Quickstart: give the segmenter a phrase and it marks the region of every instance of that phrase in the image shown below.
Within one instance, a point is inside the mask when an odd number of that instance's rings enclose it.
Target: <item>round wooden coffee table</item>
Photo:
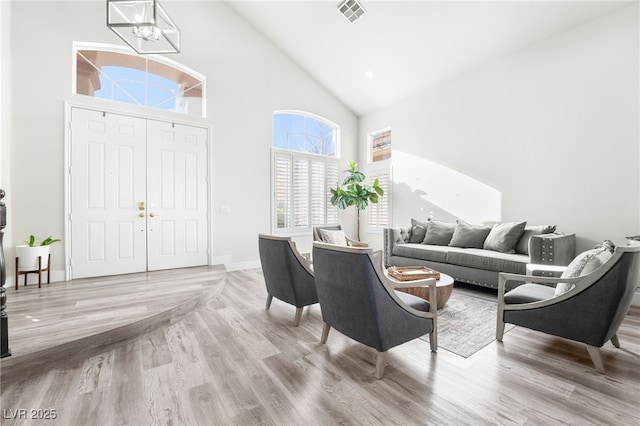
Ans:
[[[450,276],[446,274],[440,273],[440,279],[436,281],[436,287],[437,309],[441,309],[445,305],[452,293],[454,286],[454,279]],[[429,291],[428,286],[415,286],[415,284],[410,281],[400,281],[395,279],[391,276],[387,275],[394,284],[395,289],[406,293],[414,295],[428,301],[429,299]]]

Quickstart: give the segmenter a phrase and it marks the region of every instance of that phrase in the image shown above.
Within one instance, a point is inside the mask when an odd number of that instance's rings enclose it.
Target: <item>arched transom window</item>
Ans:
[[[83,95],[197,116],[205,117],[204,98],[204,77],[195,72],[171,60],[157,56],[152,57],[144,57],[131,53],[120,51],[116,48],[100,49],[75,46],[76,64],[76,93]]]

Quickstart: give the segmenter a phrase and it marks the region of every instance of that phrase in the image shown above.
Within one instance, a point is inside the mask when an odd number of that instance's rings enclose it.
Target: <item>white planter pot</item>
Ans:
[[[18,264],[18,271],[38,271],[38,257],[42,257],[41,269],[45,269],[48,267],[48,263],[50,250],[50,246],[35,246],[31,247],[26,245],[15,246],[16,256],[19,259]]]

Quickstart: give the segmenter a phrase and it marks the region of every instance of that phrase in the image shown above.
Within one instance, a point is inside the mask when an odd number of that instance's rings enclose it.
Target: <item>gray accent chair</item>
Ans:
[[[298,327],[302,315],[303,307],[318,303],[318,298],[315,286],[314,274],[311,266],[311,262],[300,254],[290,237],[281,237],[259,234],[259,253],[267,291],[266,310],[270,307],[273,297],[290,304],[296,306],[294,325]]]
[[[350,338],[377,350],[375,377],[379,379],[383,376],[386,350],[429,333],[430,339],[431,351],[437,352],[436,279],[421,280],[421,285],[428,285],[432,303],[407,293],[397,292],[393,289],[393,282],[386,277],[382,268],[382,256],[380,252],[374,254],[372,249],[340,246],[314,242],[313,250],[314,268],[316,276],[316,286],[324,323],[321,338],[321,343],[326,343],[331,327]]]
[[[596,370],[601,373],[605,372],[601,354],[599,350],[609,339],[616,348],[620,347],[616,333],[631,305],[635,290],[640,283],[640,245],[617,247],[609,260],[589,274],[576,278],[567,278],[528,276],[501,272],[499,280],[496,339],[502,342],[505,323],[513,324],[579,342],[585,344]],[[574,284],[574,288],[554,298],[555,288],[550,286],[561,282]],[[508,281],[526,282],[505,294],[505,289]]]

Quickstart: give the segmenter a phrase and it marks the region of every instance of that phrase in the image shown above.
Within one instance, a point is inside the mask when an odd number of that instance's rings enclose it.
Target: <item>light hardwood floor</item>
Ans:
[[[2,425],[177,425],[402,424],[471,425],[486,424],[547,425],[551,424],[598,425],[640,425],[640,310],[634,308],[619,331],[622,350],[607,344],[602,351],[607,374],[601,375],[594,371],[584,346],[517,327],[505,334],[504,343],[493,343],[466,359],[441,349],[435,354],[430,352],[428,342],[418,339],[390,350],[383,380],[374,379],[375,352],[331,330],[326,346],[319,343],[322,324],[319,306],[305,308],[300,327],[293,327],[294,307],[274,299],[270,310],[265,310],[266,291],[260,269],[227,273],[210,300],[191,313],[124,341],[97,347],[50,366],[35,366],[25,380],[2,371]],[[17,409],[56,409],[56,420],[8,420]],[[191,270],[181,270],[179,282],[189,284]]]

